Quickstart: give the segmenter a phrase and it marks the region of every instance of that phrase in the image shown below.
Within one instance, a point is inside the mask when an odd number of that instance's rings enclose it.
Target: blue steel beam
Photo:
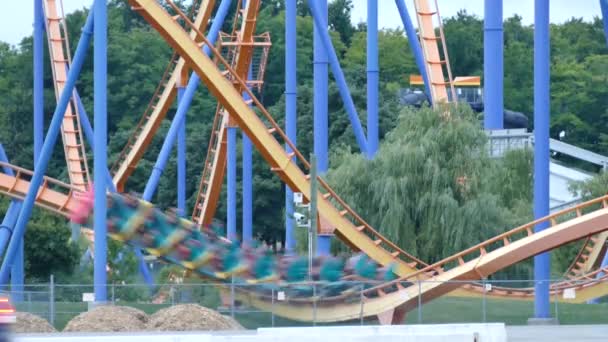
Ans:
[[[242,245],[251,245],[253,237],[253,177],[252,142],[245,132],[242,132]],[[250,100],[249,94],[243,91],[243,98],[246,100]],[[248,75],[248,79],[252,79],[251,72],[251,66]]]
[[[186,119],[185,117],[179,128],[177,140],[177,207],[180,216],[184,217],[186,214]],[[184,89],[183,85],[179,85],[177,91],[178,104],[183,97]]]
[[[194,94],[198,87],[200,79],[196,73],[192,72],[182,98],[179,102],[177,110],[165,139],[158,157],[144,191],[142,198],[149,201],[152,197],[157,189],[158,183],[168,160],[171,150],[176,139],[179,127],[183,121],[192,101]],[[222,0],[219,7],[208,34],[207,39],[211,44],[215,44],[216,39],[223,24],[225,18],[230,8],[231,0]],[[209,57],[210,49],[205,45],[203,48],[204,53]]]
[[[314,47],[313,56],[313,80],[314,84],[313,101],[313,112],[314,118],[313,123],[314,127],[313,136],[314,134],[313,145],[314,153],[317,159],[318,172],[323,175],[327,170],[329,165],[328,154],[328,54],[322,42],[322,35],[324,31],[327,32],[327,25],[321,26],[315,22],[313,29],[313,43]],[[316,15],[320,16],[323,22],[327,22],[328,14],[328,9],[327,0],[315,0],[318,11]]]
[[[22,206],[21,201],[15,200],[11,200],[11,203],[10,203],[4,218],[0,227],[0,256],[4,254],[5,248],[11,236],[12,231],[13,231],[16,219]],[[0,161],[7,163],[9,162],[6,153],[1,143],[0,145]],[[12,169],[7,167],[3,167],[4,173],[14,177],[14,173]]]
[[[361,125],[358,114],[351,96],[343,73],[340,66],[339,61],[329,35],[327,21],[322,13],[322,11],[314,0],[307,0],[308,5],[313,17],[315,26],[322,28],[319,32],[322,43],[328,56],[331,69],[337,84],[346,110],[348,114],[355,137],[362,153],[367,153],[367,144],[365,134]]]
[[[42,0],[34,0],[34,26],[33,49],[33,66],[34,76],[33,80],[34,122],[34,161],[37,161],[42,147],[44,136],[44,87],[44,31],[45,27]]]
[[[329,166],[328,151],[328,88],[328,66],[329,60],[327,48],[323,44],[323,33],[327,33],[327,25],[319,25],[315,20],[314,27],[314,35],[313,39],[314,49],[313,63],[314,67],[313,71],[314,85],[314,104],[313,108],[314,116],[314,135],[313,144],[318,174],[323,176],[327,171]],[[327,23],[328,19],[328,5],[327,0],[316,0],[317,15],[322,23]],[[328,236],[317,235],[317,247],[316,251],[317,255],[327,255],[329,252],[328,245],[325,241],[331,238]]]
[[[404,0],[395,0],[401,19],[405,29],[410,47],[415,58],[416,63],[425,85],[425,90],[428,100],[432,105],[432,99],[430,95],[431,93],[430,88],[430,84],[427,71],[425,65],[424,58],[419,40],[418,40],[416,31],[413,25],[406,6]]]
[[[297,7],[297,0],[286,0],[285,7],[285,92],[285,128],[288,139],[295,145],[297,140],[297,78],[296,73],[297,53],[297,33],[296,29]],[[294,213],[293,192],[288,185],[285,185],[285,247],[286,253],[292,253],[295,249],[296,242],[295,238],[293,214]],[[292,149],[287,145],[285,146],[287,153],[291,153]]]
[[[237,239],[236,228],[236,177],[236,171],[237,153],[236,149],[237,141],[237,127],[228,127],[227,130],[227,231],[226,235],[227,239],[234,241]]]
[[[377,151],[379,143],[379,130],[378,126],[379,122],[378,111],[379,72],[378,53],[378,4],[377,0],[368,0],[367,3],[367,159],[373,159]]]
[[[89,120],[88,116],[77,91],[74,91],[74,96],[78,109],[79,120],[86,140],[92,150],[95,150],[94,137],[94,133]],[[134,250],[139,266],[140,273],[151,291],[154,289],[154,280],[152,276],[140,250],[136,248]],[[108,168],[106,166],[105,171],[106,185],[108,190],[112,192],[116,192],[116,188]]]
[[[106,0],[95,0],[94,5],[95,20],[94,31],[94,156],[94,195],[95,199],[94,222],[94,294],[95,302],[102,303],[107,302],[107,274],[106,270],[107,260],[107,234],[106,217],[107,211],[105,170],[107,170],[107,5]]]
[[[503,0],[485,0],[484,15],[484,88],[484,128],[488,130],[503,129],[504,124],[503,85],[504,72],[503,59]]]
[[[600,4],[603,20],[605,36],[608,45],[608,0],[600,0]]]
[[[40,186],[58,136],[64,113],[69,101],[77,79],[83,64],[92,33],[93,23],[93,15],[94,11],[90,11],[74,56],[72,66],[67,78],[64,90],[62,92],[48,129],[47,136],[43,144],[39,158],[35,166],[34,173],[31,179],[30,187],[23,201],[23,207],[19,214],[11,240],[0,270],[0,285],[6,284],[9,276],[9,272],[14,260],[19,242],[23,239],[27,223],[30,217],[37,193]]]
[[[550,73],[549,8],[549,0],[535,0],[534,47],[534,136],[535,140],[534,151],[534,215],[535,219],[549,215],[549,134],[550,112]],[[546,252],[534,257],[535,299],[535,319],[550,319],[549,281],[550,277],[550,253]],[[535,226],[535,232],[541,231],[548,228],[548,222]]]

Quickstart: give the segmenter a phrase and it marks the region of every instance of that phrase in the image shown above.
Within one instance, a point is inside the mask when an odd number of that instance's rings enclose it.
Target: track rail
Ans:
[[[192,220],[202,226],[210,224],[216,211],[223,182],[227,158],[226,129],[230,124],[230,116],[224,107],[218,103],[214,119],[212,131],[194,208],[193,207]],[[252,63],[253,50],[256,45],[254,36],[260,4],[260,0],[249,0],[245,9],[236,8],[242,23],[240,28],[237,32],[236,19],[232,35],[227,37],[234,37],[235,41],[229,43],[227,53],[230,64],[241,78],[247,80],[247,74]],[[222,38],[219,45],[225,45]],[[224,73],[228,78],[231,73]],[[262,87],[258,82],[257,86]]]
[[[118,191],[123,192],[128,178],[134,171],[166,115],[177,94],[177,86],[179,82],[183,82],[188,69],[184,59],[180,58],[178,54],[174,53],[170,60],[158,86],[157,87],[149,103],[130,138],[111,168],[113,179]],[[199,7],[193,4],[193,8],[198,8],[194,24],[197,30],[203,30],[209,21],[215,4],[215,0],[198,0]],[[192,39],[198,40],[195,30],[191,34]]]
[[[448,87],[451,94],[453,101],[456,101],[456,96],[453,84],[453,79],[450,66],[441,17],[439,12],[439,8],[436,0],[414,0],[414,2],[419,29],[419,38],[421,45],[429,78],[432,100],[433,104],[445,101],[449,102],[448,93]],[[436,35],[433,20],[435,16],[438,22],[439,36]],[[441,41],[443,60],[438,47],[438,41]],[[431,1],[434,1],[434,10],[431,6]]]
[[[70,210],[75,209],[80,197],[81,191],[74,186],[49,177],[45,176],[41,186],[36,197],[36,205],[60,215],[68,217]],[[1,193],[13,198],[23,200],[25,197],[30,186],[30,180],[33,176],[33,172],[8,163],[0,162],[0,167],[12,169],[14,173],[14,177],[0,172],[0,193]]]
[[[63,15],[63,11],[58,11],[57,6],[61,5],[61,1],[51,0],[44,0],[43,5],[45,16],[49,53],[54,84],[55,94],[58,101],[67,80],[67,73],[71,57],[68,41],[68,36]],[[72,97],[65,111],[61,127],[64,151],[70,183],[80,190],[85,191],[90,181],[89,173],[83,137],[78,114],[78,108],[75,103],[74,97]]]

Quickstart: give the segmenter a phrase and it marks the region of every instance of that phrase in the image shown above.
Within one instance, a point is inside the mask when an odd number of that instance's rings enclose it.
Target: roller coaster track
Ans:
[[[325,298],[320,305],[313,305],[314,299],[295,300],[275,304],[274,310],[280,315],[297,320],[339,321],[377,315],[396,321],[417,304],[419,287],[410,284],[417,280],[432,280],[421,284],[420,289],[421,298],[424,303],[463,285],[447,281],[470,281],[483,278],[498,270],[535,255],[573,241],[608,230],[608,196],[602,197],[532,222],[500,235],[432,265],[426,265],[388,241],[360,218],[319,178],[321,190],[319,196],[319,211],[336,229],[336,235],[357,250],[363,251],[383,266],[398,261],[398,266],[395,270],[402,278],[367,290],[361,293]],[[287,154],[272,134],[278,134],[288,145],[292,145],[278,126],[253,95],[248,92],[261,113],[262,119],[249,107],[240,94],[208,57],[200,52],[199,46],[154,0],[130,0],[134,6],[188,62],[226,109],[233,115],[236,122],[248,135],[272,168],[286,184],[310,198],[310,179],[291,158],[295,155],[303,166],[308,167],[308,163],[295,148],[293,154]],[[59,213],[75,210],[79,201],[77,194],[69,185],[46,178],[37,197],[37,204]],[[15,177],[0,174],[0,192],[19,198],[23,197],[29,186],[27,171],[11,166],[15,171]],[[533,227],[542,222],[549,222],[551,227],[539,233],[533,233]],[[249,293],[249,297],[259,306],[269,305],[268,301]],[[363,305],[348,303],[353,297],[364,298]],[[227,67],[237,82],[244,88],[242,79]],[[588,279],[587,288],[594,288],[597,279]],[[63,193],[58,192],[54,187],[63,188]],[[565,289],[571,281],[567,281],[562,285]]]
[[[230,116],[222,105],[218,103],[214,120],[206,158],[192,215],[192,220],[201,226],[210,224],[218,204],[225,171],[227,147],[226,140],[226,130],[230,123]],[[254,36],[260,4],[260,0],[248,0],[245,9],[237,11],[241,20],[241,29],[237,31],[235,22],[235,27],[231,36],[232,40],[227,47],[227,56],[231,65],[240,78],[247,80],[253,57],[253,51],[256,46],[260,46],[260,43],[256,42]],[[266,53],[262,52],[262,58],[267,55],[268,44],[264,46]],[[261,60],[260,69],[264,70],[265,61]],[[220,46],[224,45],[223,39],[220,39]],[[228,78],[230,73],[224,72]],[[261,86],[260,82],[256,85]]]
[[[429,79],[432,103],[448,102],[448,86],[451,93],[451,98],[456,99],[451,71],[443,27],[438,5],[436,0],[414,0],[416,14],[419,30],[419,38],[424,57],[426,71]],[[434,16],[438,20],[439,36],[436,35],[435,28],[433,21]],[[443,60],[438,47],[438,41],[441,41]],[[431,1],[434,1],[434,10],[431,5]]]
[[[127,180],[148,147],[166,115],[177,93],[178,82],[183,82],[187,74],[188,67],[183,59],[175,52],[170,60],[158,86],[155,91],[148,105],[130,138],[111,168],[113,179],[118,191],[123,192]],[[211,16],[215,4],[215,0],[198,0],[193,3],[192,8],[197,9],[196,16],[194,23],[197,30],[203,30],[206,26]],[[196,36],[196,32],[194,30],[191,34],[192,39],[199,40]]]
[[[65,110],[61,128],[64,150],[70,183],[78,189],[85,191],[90,180],[89,173],[85,151],[84,141],[79,120],[78,110],[73,96]],[[50,58],[56,98],[59,99],[64,88],[67,77],[67,73],[71,57],[70,56],[69,41],[65,22],[62,13],[57,10],[57,0],[44,0],[43,5],[46,20],[46,26]]]
[[[493,272],[541,252],[558,247],[564,244],[608,229],[608,195],[581,204],[575,208],[534,221],[493,238],[437,263],[423,268],[397,280],[360,292],[348,292],[338,296],[322,298],[289,298],[284,302],[273,300],[263,293],[237,290],[237,295],[240,300],[263,309],[273,310],[278,315],[297,320],[308,321],[314,316],[317,322],[339,321],[368,316],[378,315],[381,320],[396,322],[404,313],[417,305],[418,286],[412,283],[423,279],[420,287],[423,300],[427,301],[452,291],[451,295],[471,295],[467,291],[481,292],[480,287],[466,282],[487,276]],[[78,212],[83,194],[70,185],[50,178],[45,178],[36,198],[36,205],[67,217],[74,211]],[[559,295],[568,290],[576,290],[576,298],[559,298],[560,301],[579,303],[608,294],[608,270],[597,270],[584,276],[554,284],[551,288],[552,294]],[[0,172],[0,192],[14,198],[23,199],[30,185],[32,172],[6,163],[0,163],[0,167],[7,167],[14,171],[15,177]],[[532,288],[517,289],[494,287],[484,295],[488,297],[531,300],[534,292]],[[174,255],[180,240],[169,237],[170,245],[162,252],[148,248],[149,252],[160,256],[169,262],[188,266],[182,260],[170,259],[168,255]],[[533,233],[532,228],[540,222],[551,222],[551,228],[539,233]],[[131,213],[131,217],[140,216],[139,210],[150,207],[146,204]],[[130,240],[111,234],[113,238],[132,244]],[[176,229],[172,229],[181,239],[187,236]],[[193,224],[181,219],[180,226]],[[141,236],[131,235],[130,239],[139,240]],[[363,305],[358,301],[363,297]],[[601,271],[605,273],[596,278]],[[227,280],[225,276],[219,280]]]

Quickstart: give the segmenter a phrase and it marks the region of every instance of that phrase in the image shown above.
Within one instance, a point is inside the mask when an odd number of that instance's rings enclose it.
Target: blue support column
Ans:
[[[185,116],[179,128],[177,141],[177,206],[180,216],[184,217],[186,214],[186,119]],[[179,86],[177,92],[178,103],[180,102],[183,96],[184,90],[184,86]]]
[[[42,148],[39,158],[35,166],[34,173],[31,179],[30,187],[23,201],[23,207],[19,214],[14,231],[0,269],[0,285],[6,284],[9,277],[9,272],[14,260],[19,242],[23,239],[27,223],[31,215],[32,208],[35,201],[39,186],[40,186],[58,136],[62,120],[67,106],[83,63],[91,37],[93,24],[93,15],[94,11],[90,11],[80,40],[73,59],[72,67],[68,74],[64,89],[62,92],[48,129],[47,137],[44,142]]]
[[[252,143],[246,133],[242,131],[242,245],[251,245],[253,237],[253,172],[252,149]],[[251,99],[247,93],[242,93],[245,100]],[[249,78],[251,78],[251,71],[249,74]]]
[[[550,112],[550,58],[549,21],[549,0],[535,0],[534,47],[534,136],[535,140],[534,149],[534,215],[535,219],[549,215],[549,134]],[[550,277],[550,253],[548,252],[534,256],[535,299],[535,319],[550,319],[549,281]],[[536,232],[544,230],[548,227],[548,221],[535,227]]]
[[[285,127],[286,133],[290,141],[295,145],[297,141],[297,77],[296,73],[297,55],[297,32],[296,28],[297,8],[297,0],[286,0],[285,7],[285,92]],[[285,247],[286,253],[292,253],[295,249],[296,242],[294,229],[295,223],[293,217],[294,209],[293,196],[293,192],[288,185],[285,185],[285,209],[286,213],[285,220]],[[292,152],[290,147],[286,145],[287,154]]]
[[[243,131],[242,136],[242,202],[243,200],[242,207],[242,241],[243,245],[251,245],[253,237],[253,193],[252,189],[253,183],[252,147],[252,143],[248,136]]]
[[[608,45],[608,0],[600,0],[600,4],[603,20],[605,36]]]
[[[327,0],[307,0],[308,5],[313,17],[315,27],[322,28],[317,31],[326,54],[329,59],[330,66],[338,87],[352,126],[356,140],[362,153],[366,153],[367,149],[366,137],[362,127],[353,101],[351,96],[343,73],[340,66],[338,58],[336,54],[328,32],[327,15]],[[321,156],[319,156],[319,165],[321,165]],[[315,87],[315,93],[320,90]]]
[[[379,130],[378,126],[379,122],[378,113],[379,70],[378,55],[378,4],[377,0],[368,0],[367,3],[367,159],[373,159],[377,151],[379,143]]]
[[[417,33],[413,25],[406,6],[404,0],[395,0],[404,28],[406,32],[409,44],[413,54],[420,73],[424,81],[425,87],[425,91],[430,103],[432,103],[431,93],[430,89],[430,85],[428,75],[425,65],[424,58],[421,46],[418,37]]]
[[[322,33],[327,33],[327,25],[319,25],[320,22],[327,23],[328,13],[328,7],[327,0],[316,0],[316,11],[315,15],[322,19],[314,22],[314,35],[313,39],[314,47],[313,65],[314,83],[314,104],[313,108],[314,118],[314,137],[313,141],[314,149],[314,153],[316,157],[318,174],[322,175],[326,173],[329,167],[328,152],[328,69],[328,52],[323,43]],[[330,252],[324,248],[330,244],[321,242],[330,239],[330,236],[317,236],[317,255],[324,255]]]
[[[4,254],[5,247],[10,239],[17,217],[20,211],[22,206],[21,201],[13,200],[12,199],[0,227],[0,255]],[[1,143],[0,145],[0,161],[7,163],[9,162],[6,153]],[[14,173],[12,169],[4,166],[3,170],[6,175],[14,176]]]
[[[237,139],[237,127],[228,127],[227,130],[227,233],[226,238],[233,241],[237,238],[236,231],[236,164],[237,160],[236,157],[237,153],[236,149]]]
[[[167,135],[164,141],[160,152],[150,177],[146,185],[142,198],[149,201],[156,190],[159,181],[169,157],[171,150],[176,139],[179,127],[184,120],[186,113],[189,108],[195,92],[199,84],[200,79],[197,74],[193,72],[189,77],[189,81],[183,95],[182,99],[179,103],[176,113],[173,119]],[[207,39],[211,44],[215,44],[216,39],[223,24],[225,18],[230,8],[231,0],[222,0],[210,28]],[[210,49],[205,45],[203,48],[204,53],[209,57]]]
[[[74,91],[75,102],[76,102],[78,109],[78,113],[82,130],[83,130],[87,142],[92,150],[95,150],[94,133],[87,114],[77,91]],[[154,289],[154,280],[140,250],[134,247],[134,252],[138,261],[140,273],[151,291]],[[105,171],[106,184],[108,191],[116,192],[116,188],[113,182],[113,180],[107,167],[106,166]]]
[[[484,16],[484,122],[484,128],[487,130],[503,129],[504,125],[503,86],[504,71],[503,60],[503,0],[485,0]]]
[[[328,56],[326,50],[323,45],[321,36],[323,31],[327,32],[327,25],[319,27],[315,21],[313,41],[314,46],[313,65],[314,90],[313,95],[314,131],[313,133],[314,137],[313,141],[314,153],[317,159],[318,170],[320,174],[326,173],[329,165],[328,154]],[[327,0],[315,0],[318,11],[318,15],[322,17],[323,22],[327,22],[328,12]]]
[[[33,83],[34,133],[34,161],[37,161],[42,147],[44,136],[44,83],[44,31],[45,27],[42,0],[34,0],[34,26],[33,49],[33,75],[34,79]]]
[[[318,235],[317,238],[317,256],[326,256],[330,255],[331,240],[331,236],[329,235]]]
[[[95,0],[94,5],[95,20],[94,31],[94,142],[95,146],[94,153],[94,195],[95,199],[94,216],[94,297],[96,303],[105,303],[107,299],[107,275],[106,271],[107,259],[107,237],[106,214],[107,216],[105,171],[107,167],[107,5],[106,0]]]

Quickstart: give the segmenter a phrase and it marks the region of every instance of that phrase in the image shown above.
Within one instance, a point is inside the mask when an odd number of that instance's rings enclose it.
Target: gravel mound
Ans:
[[[114,306],[109,305],[98,307],[90,311],[82,313],[70,320],[63,331],[66,332],[121,332],[142,331],[146,330],[146,325],[148,322],[148,316],[142,311],[131,307],[121,306]]]
[[[12,330],[16,333],[52,333],[57,332],[55,328],[50,325],[48,321],[36,315],[24,312],[16,312],[16,323],[12,325]]]
[[[173,306],[168,308],[162,309],[150,316],[148,326],[148,330],[165,331],[198,331],[221,330],[244,330],[242,326],[231,318],[222,315],[213,310],[194,304],[184,304]]]

